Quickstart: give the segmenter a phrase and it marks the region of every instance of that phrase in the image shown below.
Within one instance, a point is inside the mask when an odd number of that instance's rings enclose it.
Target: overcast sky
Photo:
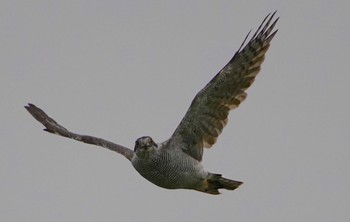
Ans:
[[[298,1],[162,1],[4,1],[0,1],[0,101],[1,105],[0,128],[0,221],[146,221],[260,221],[264,222],[315,221],[347,221],[350,217],[350,137],[349,72],[350,44],[349,1]],[[105,149],[77,142],[49,134],[41,130],[43,126],[34,120],[23,107],[28,102],[35,103],[71,131],[102,137],[131,148],[139,136],[150,135],[158,142],[166,140],[176,128],[196,93],[225,65],[239,47],[249,30],[255,30],[266,15],[275,10],[280,19],[276,27],[280,30],[273,40],[259,76],[248,92],[248,98],[239,108],[231,112],[228,125],[213,148],[205,151],[203,164],[208,171],[222,174],[226,177],[246,182],[234,192],[224,190],[222,195],[214,196],[187,190],[168,190],[155,186],[139,175],[123,156]]]

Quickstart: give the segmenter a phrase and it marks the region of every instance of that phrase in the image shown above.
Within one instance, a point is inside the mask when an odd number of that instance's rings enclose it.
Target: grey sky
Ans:
[[[0,98],[1,106],[0,129],[0,221],[165,221],[237,221],[319,221],[347,221],[350,216],[349,205],[350,191],[350,141],[349,68],[350,48],[349,1],[171,1],[39,1],[5,1],[0,1]],[[231,58],[250,29],[255,30],[266,15],[275,10],[281,18],[277,26],[279,31],[272,43],[261,72],[248,92],[248,98],[239,108],[230,114],[230,121],[215,146],[204,154],[204,166],[208,170],[246,183],[233,192],[223,191],[223,195],[213,196],[186,190],[166,190],[153,185],[138,174],[124,157],[110,151],[48,134],[42,131],[42,127],[22,107],[29,102],[36,104],[63,125],[73,131],[98,136],[132,148],[137,137],[149,135],[159,142],[168,138],[179,123],[194,96]]]

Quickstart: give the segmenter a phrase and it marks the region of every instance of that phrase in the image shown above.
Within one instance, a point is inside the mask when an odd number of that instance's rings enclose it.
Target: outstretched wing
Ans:
[[[271,22],[276,12],[271,15],[266,16],[262,23],[250,40],[244,47],[244,45],[249,33],[239,49],[225,67],[196,95],[184,117],[172,136],[169,141],[171,147],[180,147],[187,153],[197,160],[201,161],[203,152],[203,147],[209,148],[214,144],[221,133],[228,120],[228,115],[230,110],[238,107],[241,102],[245,99],[247,95],[245,91],[253,82],[256,75],[260,72],[260,67],[264,60],[265,55],[270,45],[270,43],[277,31],[272,31],[279,18]]]
[[[133,157],[134,153],[133,151],[127,148],[122,146],[103,139],[91,136],[77,134],[69,131],[65,128],[57,123],[55,120],[50,117],[42,110],[34,105],[29,103],[28,106],[24,106],[27,110],[35,119],[41,123],[46,127],[44,130],[51,133],[76,140],[82,142],[99,146],[110,149],[110,150],[115,151],[125,156],[129,161]]]

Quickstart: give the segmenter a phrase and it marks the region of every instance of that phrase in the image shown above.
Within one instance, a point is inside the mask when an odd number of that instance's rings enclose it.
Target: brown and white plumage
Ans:
[[[252,84],[260,70],[270,43],[277,31],[272,32],[274,27],[278,20],[277,18],[272,24],[270,24],[275,13],[271,16],[267,16],[246,46],[243,47],[245,40],[229,62],[195,97],[189,109],[170,140],[181,141],[186,145],[184,151],[199,161],[202,159],[203,147],[209,148],[214,144],[221,133],[228,120],[229,111],[239,106],[242,101],[247,97],[245,90]]]
[[[97,137],[82,135],[71,132],[59,124],[39,108],[32,104],[28,104],[25,108],[30,112],[32,116],[46,127],[45,131],[87,143],[107,148],[123,155],[130,160],[137,171],[151,182],[159,186],[170,189],[192,189],[212,194],[219,194],[218,189],[234,190],[243,183],[224,178],[219,174],[215,174],[205,171],[201,163],[204,147],[210,148],[217,140],[228,120],[229,111],[239,106],[245,99],[247,95],[245,91],[253,82],[260,69],[271,41],[277,32],[274,28],[279,18],[272,21],[275,14],[268,15],[246,45],[245,42],[249,34],[233,57],[225,67],[196,95],[183,119],[173,134],[167,141],[158,144],[153,141],[151,137],[142,137],[136,140],[134,151],[125,147]]]

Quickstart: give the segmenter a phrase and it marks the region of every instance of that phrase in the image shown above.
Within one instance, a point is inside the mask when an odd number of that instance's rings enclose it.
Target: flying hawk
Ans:
[[[133,150],[103,139],[87,135],[82,135],[69,131],[47,115],[43,110],[30,103],[25,107],[35,119],[45,126],[45,131],[82,142],[107,148],[125,156],[142,176],[151,182],[161,187],[169,189],[191,189],[211,194],[219,194],[218,189],[234,190],[240,186],[242,182],[225,178],[218,174],[211,173],[205,170],[201,163],[204,148],[210,148],[217,140],[228,120],[229,111],[237,107],[247,97],[246,90],[253,82],[260,69],[271,41],[277,32],[274,28],[279,18],[272,20],[276,12],[266,16],[262,23],[246,45],[249,33],[236,53],[226,66],[220,70],[216,76],[196,95],[183,119],[170,138],[164,142],[156,144],[150,136],[145,136],[137,139]]]

